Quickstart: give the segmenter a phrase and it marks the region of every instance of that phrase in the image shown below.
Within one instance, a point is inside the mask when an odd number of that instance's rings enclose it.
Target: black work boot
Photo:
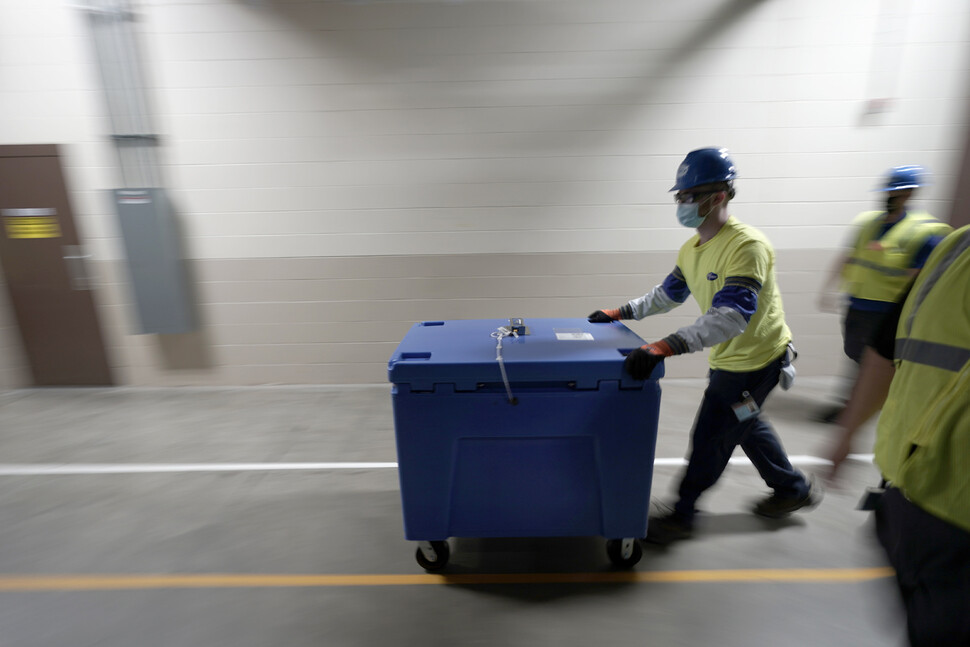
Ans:
[[[647,534],[643,541],[653,544],[665,546],[675,541],[691,538],[693,533],[693,525],[675,513],[670,513],[665,515],[650,517],[648,521]]]
[[[817,412],[813,416],[814,421],[826,424],[834,424],[837,420],[844,408],[844,404],[837,405],[833,405]]]
[[[760,516],[773,519],[783,518],[794,512],[805,508],[810,509],[815,507],[821,502],[823,495],[821,487],[816,484],[813,477],[809,482],[809,490],[804,496],[790,496],[780,495],[776,492],[758,502],[753,508],[753,512]]]

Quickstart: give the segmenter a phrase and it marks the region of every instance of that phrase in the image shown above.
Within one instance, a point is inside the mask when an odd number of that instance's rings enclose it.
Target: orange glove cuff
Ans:
[[[656,355],[660,355],[664,357],[669,357],[675,354],[670,345],[664,340],[660,340],[656,342],[642,346],[643,349],[652,354]]]

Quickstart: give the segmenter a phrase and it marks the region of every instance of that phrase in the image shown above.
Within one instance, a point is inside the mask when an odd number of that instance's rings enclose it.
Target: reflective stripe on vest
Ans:
[[[895,346],[895,359],[908,361],[954,372],[960,371],[970,360],[970,349],[944,344],[907,338],[897,338]]]
[[[893,277],[906,276],[909,272],[909,268],[901,268],[889,267],[865,260],[853,258],[849,258],[846,262],[848,264],[855,265],[876,271],[884,275]]]

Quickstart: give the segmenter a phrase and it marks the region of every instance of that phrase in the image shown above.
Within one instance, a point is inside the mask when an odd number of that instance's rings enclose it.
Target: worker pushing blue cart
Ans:
[[[646,380],[635,380],[623,371],[625,355],[645,342],[621,323],[593,324],[584,319],[422,321],[411,328],[389,360],[405,537],[418,542],[416,561],[428,571],[444,569],[450,557],[448,538],[605,536],[608,557],[616,566],[631,567],[641,559],[640,539],[646,534],[659,411],[661,363]]]

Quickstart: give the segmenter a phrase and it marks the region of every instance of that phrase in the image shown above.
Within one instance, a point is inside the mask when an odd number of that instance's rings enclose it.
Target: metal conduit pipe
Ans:
[[[152,125],[137,38],[134,28],[136,17],[128,0],[89,0],[86,5],[78,6],[86,15],[102,79],[104,95],[123,183],[127,187],[160,186],[157,146],[158,138]]]

